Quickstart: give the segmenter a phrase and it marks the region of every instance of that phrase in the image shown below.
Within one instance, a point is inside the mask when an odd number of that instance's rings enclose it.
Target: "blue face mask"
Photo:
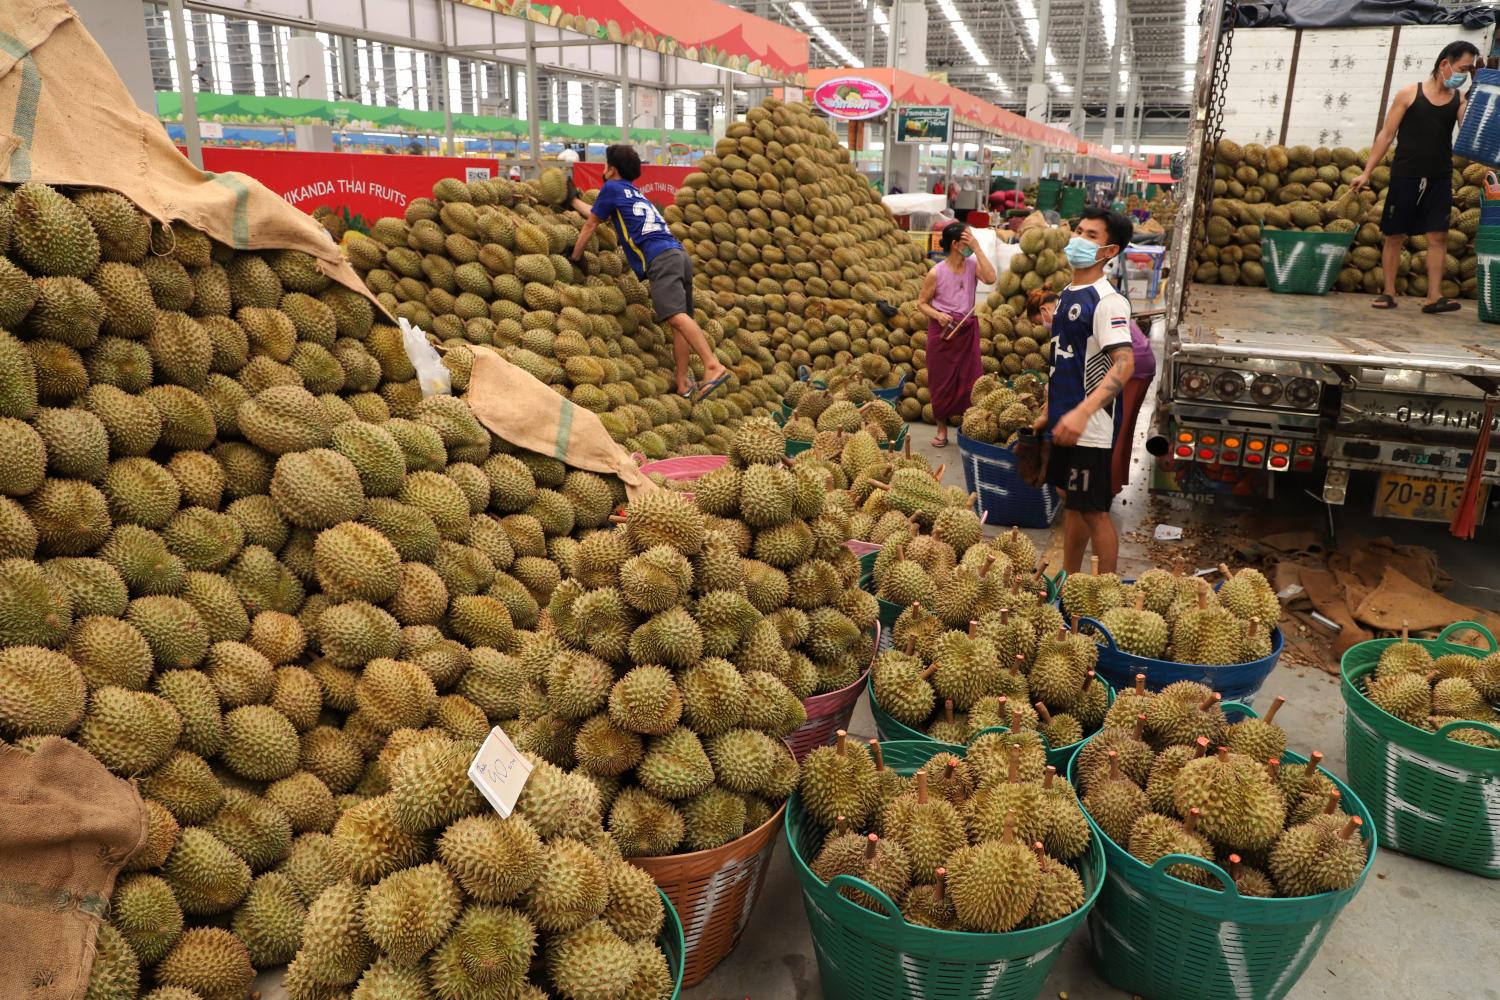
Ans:
[[[1075,235],[1069,241],[1065,248],[1064,253],[1069,264],[1075,268],[1085,268],[1093,266],[1097,261],[1097,256],[1102,247],[1088,239],[1079,235]]]
[[[1469,84],[1469,74],[1466,72],[1456,72],[1443,82],[1446,88],[1452,90],[1460,90]]]

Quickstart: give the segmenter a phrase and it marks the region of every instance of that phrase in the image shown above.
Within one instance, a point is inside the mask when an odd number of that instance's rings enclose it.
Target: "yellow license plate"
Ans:
[[[1422,521],[1449,522],[1453,519],[1464,496],[1466,483],[1387,472],[1382,473],[1378,481],[1373,514],[1379,516]],[[1484,485],[1478,502],[1477,519],[1482,524],[1489,485]]]

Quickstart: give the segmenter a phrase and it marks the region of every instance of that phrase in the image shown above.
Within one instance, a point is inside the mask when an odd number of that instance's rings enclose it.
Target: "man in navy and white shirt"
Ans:
[[[1038,419],[1038,428],[1048,428],[1053,444],[1048,467],[1048,482],[1065,495],[1064,568],[1070,574],[1080,572],[1085,549],[1091,545],[1102,573],[1115,572],[1118,554],[1118,537],[1109,513],[1113,497],[1111,473],[1113,447],[1130,443],[1115,440],[1122,411],[1118,397],[1134,370],[1129,303],[1103,276],[1107,264],[1123,252],[1134,231],[1126,217],[1099,208],[1086,208],[1065,253],[1073,270],[1073,282],[1060,295],[1052,325],[1053,351],[1046,412]]]

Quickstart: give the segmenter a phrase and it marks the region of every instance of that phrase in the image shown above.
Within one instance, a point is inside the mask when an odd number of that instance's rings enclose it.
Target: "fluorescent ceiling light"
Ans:
[[[891,33],[891,27],[889,18],[884,8],[877,4],[874,9],[874,20],[885,36],[889,37]],[[861,8],[869,9],[872,0],[862,0]]]
[[[991,63],[971,33],[951,0],[937,0],[938,7],[948,22],[951,30],[966,50],[977,66],[987,66]]]
[[[1098,0],[1100,7],[1100,13],[1108,48],[1113,49],[1116,38],[1116,5],[1115,0]]]
[[[861,68],[865,64],[828,30],[801,0],[795,0],[789,5],[792,10],[822,44],[841,59],[850,67]]]
[[[1183,28],[1183,58],[1186,63],[1196,64],[1199,54],[1200,28],[1196,22],[1189,22]]]
[[[1037,12],[1033,0],[1016,0],[1017,9],[1029,35],[1032,48],[1036,48],[1039,36],[1039,26]]]

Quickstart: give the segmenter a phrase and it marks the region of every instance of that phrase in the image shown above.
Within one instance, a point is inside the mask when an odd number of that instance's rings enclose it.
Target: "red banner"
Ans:
[[[649,200],[662,207],[674,204],[676,192],[683,184],[686,177],[697,168],[692,167],[651,165],[643,163],[641,175],[634,184]],[[602,186],[604,166],[603,162],[578,162],[573,167],[574,184],[581,190],[597,189]]]
[[[203,147],[204,169],[217,173],[239,171],[256,179],[306,213],[325,205],[337,211],[352,227],[366,229],[381,217],[403,215],[411,198],[430,197],[435,183],[450,176],[468,180],[498,176],[499,160],[487,158],[331,153],[220,147]]]

